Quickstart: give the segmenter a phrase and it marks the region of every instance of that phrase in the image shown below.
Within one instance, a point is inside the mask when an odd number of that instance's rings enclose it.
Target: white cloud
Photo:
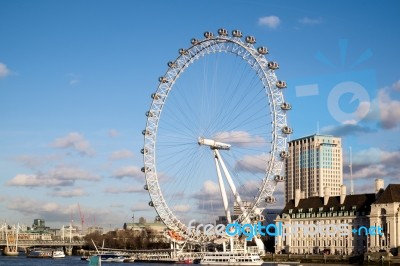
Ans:
[[[343,123],[343,124],[335,126],[328,126],[321,129],[321,131],[325,134],[336,136],[341,136],[339,137],[350,135],[359,135],[374,132],[374,130],[368,127],[357,124],[347,123]]]
[[[44,156],[36,155],[21,155],[16,157],[15,156],[14,160],[31,169],[36,169],[41,166],[50,162],[58,161],[62,159],[62,155],[42,155]]]
[[[201,190],[203,194],[209,195],[213,195],[219,193],[220,193],[220,189],[218,184],[210,180],[206,180],[203,184],[203,186]]]
[[[270,156],[268,154],[262,153],[264,154],[252,155],[247,155],[242,158],[236,162],[235,167],[236,170],[245,172],[258,173],[265,173],[267,165],[269,161]]]
[[[127,166],[118,169],[113,173],[113,177],[119,178],[130,177],[139,178],[143,177],[144,178],[143,174],[139,168],[134,166]]]
[[[131,209],[131,212],[150,211],[149,210],[155,209],[154,208],[149,206],[148,203],[139,203],[135,204]]]
[[[63,220],[68,221],[69,219],[70,212],[72,209],[72,207],[62,206],[57,203],[53,202],[42,202],[29,198],[18,198],[14,199],[9,199],[7,205],[8,209],[17,211],[26,215],[30,214],[37,215],[41,217],[45,217],[50,213],[53,217],[55,216]]]
[[[8,197],[5,206],[10,210],[12,210],[22,214],[27,218],[33,219],[39,217],[45,219],[47,224],[57,222],[59,226],[69,223],[71,219],[71,213],[77,213],[78,211],[76,204],[67,205],[54,202],[36,200],[30,196],[25,198],[20,197],[18,198],[12,198]],[[85,211],[85,217],[96,217],[96,224],[103,226],[114,224],[120,224],[124,219],[125,214],[110,208],[99,207],[98,210],[80,205]],[[74,220],[79,220],[76,216]]]
[[[172,209],[173,212],[187,212],[191,210],[191,206],[187,204],[180,204],[173,206]]]
[[[192,199],[193,198],[197,200],[197,209],[199,210],[203,209],[208,206],[212,206],[216,208],[221,208],[222,206],[221,194],[220,189],[218,184],[210,180],[206,180],[205,182],[204,180],[203,186],[197,192],[192,195]]]
[[[84,155],[91,156],[95,154],[95,152],[91,147],[89,143],[84,137],[84,136],[76,132],[72,132],[67,135],[67,136],[60,138],[56,139],[51,145],[52,147],[59,148],[71,148],[77,151],[81,154]]]
[[[222,213],[223,208],[220,189],[218,184],[210,180],[205,180],[200,190],[193,194],[192,196],[197,202],[195,207],[197,214],[202,213],[209,215],[213,215],[217,213]]]
[[[86,180],[91,181],[100,180],[101,178],[100,176],[96,175],[93,174],[85,170],[80,169],[75,167],[61,166],[59,166],[49,171],[45,176],[56,179],[75,180]]]
[[[17,175],[7,182],[7,185],[12,186],[37,187],[42,186],[51,187],[68,186],[72,186],[76,180],[96,181],[100,179],[100,176],[94,175],[87,171],[73,167],[59,166],[52,169],[45,173],[33,174],[19,174]]]
[[[355,165],[376,164],[381,163],[382,151],[378,148],[368,148],[370,149],[360,150],[355,153],[354,152],[352,158],[354,166]]]
[[[400,80],[399,80],[392,85],[392,86],[394,90],[399,91],[400,91]]]
[[[53,196],[62,197],[63,197],[67,198],[83,196],[87,195],[87,194],[83,189],[79,188],[76,188],[72,190],[62,190],[56,191],[50,194]]]
[[[265,26],[271,29],[275,29],[279,26],[280,22],[280,21],[279,17],[275,16],[265,16],[267,17],[263,17],[259,18],[258,23],[258,25],[263,26]]]
[[[391,88],[387,87],[381,88],[378,92],[378,96],[369,103],[360,103],[359,107],[356,112],[358,118],[365,118],[365,121],[373,122],[377,122],[382,128],[387,129],[392,129],[400,124],[400,101],[392,98],[391,93],[396,90],[396,86],[400,86],[399,80],[398,82],[394,83]],[[366,114],[366,110],[368,113]]]
[[[243,147],[257,147],[264,146],[266,143],[265,139],[259,136],[253,136],[247,132],[245,131],[228,131],[224,132],[218,132],[213,138],[217,141],[222,142],[230,144],[234,146]]]
[[[113,187],[108,187],[103,191],[106,193],[114,194],[127,193],[147,193],[147,191],[142,187],[135,187],[132,186],[128,187],[119,188]]]
[[[378,148],[370,148],[368,149],[359,151],[353,154],[353,179],[370,179],[372,180],[376,178],[395,179],[400,179],[400,166],[398,162],[400,161],[400,151],[385,151]],[[350,179],[349,169],[348,167],[344,167],[344,179]]]
[[[323,21],[322,20],[321,18],[314,18],[314,19],[306,17],[302,17],[304,18],[299,19],[299,23],[306,25],[314,25],[319,24]]]
[[[44,178],[43,176],[33,175],[22,174],[18,174],[6,183],[7,185],[12,186],[36,187],[43,186],[51,187],[56,186],[70,186],[74,183],[73,182],[72,180],[64,180],[52,179]]]
[[[380,122],[383,128],[387,129],[391,129],[395,127],[399,124],[400,120],[400,101],[394,100],[392,100],[387,89],[381,89],[378,94],[379,104]]]
[[[0,79],[3,78],[4,78],[10,75],[11,73],[11,72],[5,64],[0,62]]]
[[[388,171],[386,170],[385,166],[381,164],[376,164],[378,165],[372,165],[362,168],[359,170],[354,172],[353,175],[353,179],[369,179],[373,180],[376,178],[380,178],[388,175]],[[350,176],[347,177],[350,178]]]
[[[133,153],[131,151],[127,150],[118,150],[120,151],[116,151],[112,152],[109,158],[111,160],[120,160],[124,159],[131,158],[133,157]]]

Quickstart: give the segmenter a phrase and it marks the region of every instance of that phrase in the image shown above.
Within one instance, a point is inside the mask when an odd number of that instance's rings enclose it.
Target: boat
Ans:
[[[131,257],[125,257],[124,261],[123,262],[127,263],[127,262],[131,263],[135,261],[137,259],[133,256],[129,256]]]
[[[193,264],[193,260],[190,258],[184,258],[179,260],[175,263],[178,264]]]
[[[53,250],[52,254],[52,258],[64,258],[66,256],[63,250]]]
[[[100,255],[101,258],[101,262],[125,262],[123,261],[127,258],[126,257],[119,254],[113,253],[105,253]]]
[[[112,253],[103,253],[105,254],[94,255],[89,258],[88,259],[89,262],[91,258],[96,256],[100,257],[101,262],[124,262],[127,258],[124,256],[118,254]]]
[[[257,253],[240,252],[209,252],[204,254],[204,255],[200,262],[200,265],[231,265],[252,266],[257,266],[262,265],[263,261]]]
[[[29,251],[27,255],[28,258],[52,258],[53,252],[53,250],[51,249],[33,249]]]

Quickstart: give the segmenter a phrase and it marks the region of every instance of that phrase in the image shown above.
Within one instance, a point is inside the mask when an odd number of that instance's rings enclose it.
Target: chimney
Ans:
[[[383,191],[384,189],[384,180],[382,179],[375,179],[375,191],[376,199],[378,198]]]
[[[376,179],[375,182],[375,193],[377,193],[382,189],[384,189],[384,180],[382,179]]]
[[[330,195],[330,187],[324,187],[324,206],[326,206],[328,202]]]
[[[340,203],[341,205],[344,204],[345,199],[346,195],[346,187],[345,185],[341,185],[341,190],[340,199]]]
[[[301,193],[300,189],[295,189],[295,207],[297,207],[299,203],[300,199]]]

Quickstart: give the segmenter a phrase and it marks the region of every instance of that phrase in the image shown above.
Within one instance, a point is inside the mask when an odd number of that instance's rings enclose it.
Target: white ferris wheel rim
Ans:
[[[246,217],[242,214],[236,221],[241,222],[254,214],[255,209],[259,207],[261,202],[267,198],[271,198],[277,182],[281,173],[286,154],[286,136],[292,132],[287,126],[286,113],[288,109],[281,107],[286,104],[283,97],[282,88],[286,87],[284,82],[278,80],[275,74],[274,68],[269,67],[268,63],[275,63],[267,60],[265,56],[266,52],[261,46],[257,49],[253,46],[255,38],[248,35],[243,43],[240,31],[234,30],[232,36],[228,36],[226,30],[220,29],[215,37],[210,31],[205,33],[205,39],[201,40],[193,39],[189,48],[180,50],[180,54],[175,61],[168,63],[168,69],[164,75],[159,78],[159,82],[156,92],[151,95],[153,99],[149,110],[146,114],[147,116],[146,129],[142,132],[144,136],[144,146],[142,150],[144,161],[144,166],[141,170],[145,173],[146,181],[145,189],[149,192],[151,200],[148,204],[155,208],[159,216],[169,229],[178,232],[185,240],[202,241],[209,241],[209,237],[202,235],[188,235],[186,225],[178,219],[168,206],[164,198],[158,181],[155,156],[157,139],[158,126],[165,102],[176,81],[184,70],[201,57],[211,53],[229,52],[238,56],[250,65],[264,86],[269,103],[272,119],[270,159],[259,191],[251,205],[250,210]]]

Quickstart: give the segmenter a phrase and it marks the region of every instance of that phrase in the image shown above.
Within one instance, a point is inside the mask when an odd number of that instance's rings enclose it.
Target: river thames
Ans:
[[[73,266],[88,265],[88,262],[81,260],[80,256],[68,256],[64,258],[58,259],[48,259],[28,258],[22,255],[16,257],[2,256],[0,254],[0,266],[61,266]],[[176,264],[154,263],[150,263],[135,262],[131,263],[123,263],[122,265],[152,266],[178,265],[183,265],[181,264]],[[281,264],[288,265],[301,265],[305,266],[306,265],[317,265],[315,264],[307,264],[301,263],[303,264],[283,262]],[[263,263],[263,266],[276,266],[280,264],[268,263]],[[103,265],[115,265],[115,264],[119,265],[121,263],[106,263]],[[344,265],[346,264],[334,264],[334,266]],[[324,266],[328,266],[333,264],[324,264]]]

